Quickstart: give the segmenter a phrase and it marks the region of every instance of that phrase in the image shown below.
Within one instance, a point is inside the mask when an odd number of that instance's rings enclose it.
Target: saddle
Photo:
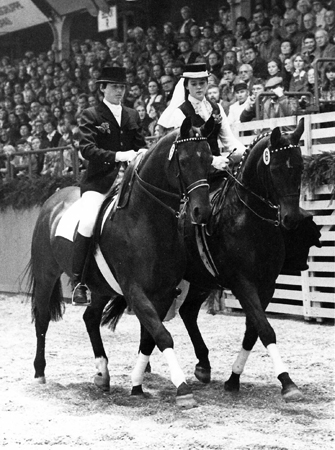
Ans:
[[[112,202],[114,202],[112,207],[109,213],[109,220],[112,220],[117,210],[118,209],[122,209],[126,207],[129,201],[135,177],[135,173],[143,157],[143,153],[140,153],[128,166],[125,171],[120,185],[113,185],[107,195],[105,200],[102,205],[96,222],[96,228],[101,229],[101,225],[104,217]],[[93,235],[96,235],[95,231]]]
[[[135,173],[139,165],[142,160],[144,153],[139,153],[136,157],[129,165],[126,170],[122,181],[120,187],[116,203],[116,209],[121,209],[127,206],[132,189],[135,177]]]

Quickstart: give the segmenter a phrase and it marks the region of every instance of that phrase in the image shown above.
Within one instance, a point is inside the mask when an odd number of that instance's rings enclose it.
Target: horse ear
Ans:
[[[271,144],[272,147],[275,148],[278,146],[281,136],[281,132],[279,127],[275,127],[277,128],[274,128],[271,134],[270,140]]]
[[[291,136],[293,143],[298,144],[301,137],[304,131],[304,118],[301,118],[296,128],[292,134],[291,135]]]
[[[183,139],[188,138],[190,134],[190,130],[192,126],[192,122],[190,117],[186,117],[183,122],[180,129],[180,137]]]

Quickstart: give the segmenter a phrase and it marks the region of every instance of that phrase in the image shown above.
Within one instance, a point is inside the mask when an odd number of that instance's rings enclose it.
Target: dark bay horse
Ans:
[[[229,174],[227,183],[223,183],[213,201],[211,218],[208,227],[208,233],[203,233],[204,229],[191,226],[190,222],[186,223],[184,236],[188,257],[188,263],[185,279],[190,282],[188,294],[179,311],[191,339],[198,361],[195,371],[196,378],[204,382],[210,382],[211,367],[208,356],[209,352],[198,327],[197,320],[200,308],[213,288],[222,287],[229,288],[239,301],[246,315],[246,329],[241,351],[234,364],[231,377],[225,384],[225,389],[232,391],[239,389],[239,379],[249,354],[259,337],[272,358],[275,373],[282,385],[282,394],[285,401],[301,399],[302,394],[290,377],[277,349],[275,332],[266,318],[265,311],[273,296],[276,280],[283,266],[285,258],[285,247],[282,230],[293,230],[304,218],[299,206],[301,177],[303,168],[303,162],[299,141],[304,129],[303,118],[293,133],[283,135],[278,127],[271,132],[257,137],[246,152],[235,174]],[[153,340],[147,335],[146,354],[151,354],[154,344]],[[144,348],[143,337],[140,344]]]
[[[233,365],[231,378],[225,383],[225,389],[231,391],[239,391],[239,379],[249,355],[258,337],[266,348],[272,359],[275,374],[282,384],[282,394],[285,401],[301,399],[302,394],[289,376],[288,369],[281,358],[276,343],[276,334],[266,318],[265,311],[274,294],[276,280],[282,268],[285,258],[285,247],[282,230],[294,230],[304,218],[299,207],[301,176],[303,168],[303,162],[299,141],[304,129],[304,122],[302,118],[295,131],[289,134],[281,134],[279,127],[265,135],[260,135],[251,145],[235,174],[219,192],[214,202],[210,226],[210,235],[203,236],[212,263],[211,273],[206,269],[200,258],[196,240],[202,237],[188,225],[185,238],[189,256],[187,273],[185,277],[190,283],[189,293],[179,311],[192,341],[198,361],[195,372],[196,377],[203,382],[209,382],[211,368],[208,356],[208,350],[203,340],[197,324],[197,319],[200,308],[212,289],[219,286],[229,288],[240,303],[246,316],[246,328],[241,350]]]
[[[192,407],[193,396],[175,356],[172,337],[162,322],[175,297],[176,287],[182,278],[186,267],[186,258],[182,236],[178,228],[178,222],[180,202],[184,199],[184,214],[189,214],[192,222],[199,225],[206,223],[210,213],[209,188],[207,176],[213,158],[207,140],[193,132],[189,118],[185,120],[179,132],[175,131],[162,138],[153,149],[146,152],[135,172],[130,196],[126,205],[118,208],[111,219],[110,214],[104,222],[98,219],[96,238],[108,266],[118,283],[129,307],[134,311],[142,326],[143,339],[152,338],[165,357],[170,369],[171,379],[177,389],[177,402],[179,406]],[[43,205],[34,230],[31,249],[30,280],[32,287],[32,311],[35,324],[37,340],[36,356],[34,362],[36,380],[45,384],[45,342],[49,321],[61,318],[63,312],[60,276],[65,271],[71,278],[72,256],[72,241],[56,235],[56,229],[63,215],[80,196],[79,188],[64,188],[56,193]],[[110,379],[107,359],[99,329],[103,312],[107,304],[108,318],[114,318],[114,328],[120,315],[115,300],[121,297],[116,290],[111,288],[99,270],[95,259],[91,258],[88,265],[87,284],[92,293],[92,305],[85,310],[84,319],[94,352],[97,371],[94,382],[103,389],[109,390]],[[137,384],[138,376],[135,370],[132,385]],[[140,353],[144,365],[146,357]]]

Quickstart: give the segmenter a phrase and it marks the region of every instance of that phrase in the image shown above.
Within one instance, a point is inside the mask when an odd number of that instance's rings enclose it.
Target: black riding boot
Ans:
[[[84,273],[85,265],[91,241],[92,238],[85,237],[78,233],[77,234],[74,241],[73,265],[72,263],[73,282],[74,288],[72,295],[72,304],[74,305],[87,306],[91,304],[91,302],[87,297],[87,287],[85,284],[85,275]]]

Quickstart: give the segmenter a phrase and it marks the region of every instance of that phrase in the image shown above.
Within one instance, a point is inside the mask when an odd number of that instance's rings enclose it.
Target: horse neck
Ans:
[[[262,197],[266,197],[268,192],[269,179],[268,166],[265,165],[262,160],[264,149],[267,147],[264,145],[258,145],[251,149],[244,162],[241,168],[240,172],[237,176],[237,179],[246,187],[254,193]]]
[[[178,189],[172,187],[169,181],[168,174],[168,169],[170,161],[168,160],[171,147],[172,147],[174,139],[161,139],[157,144],[148,154],[143,163],[139,171],[139,174],[142,179],[148,183],[164,191],[178,194]]]

